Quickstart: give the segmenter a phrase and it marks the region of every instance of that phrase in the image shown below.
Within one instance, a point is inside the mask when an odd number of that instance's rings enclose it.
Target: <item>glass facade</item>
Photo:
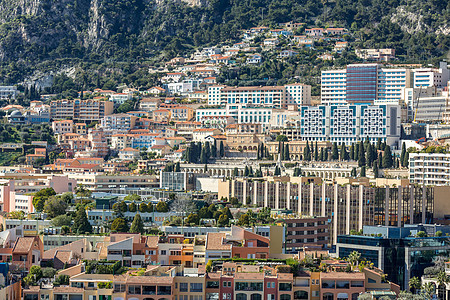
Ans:
[[[346,88],[347,96],[347,101],[350,103],[372,103],[377,97],[377,85],[378,65],[348,65],[346,74],[347,74]]]
[[[407,288],[408,282],[408,278],[416,277],[420,278],[424,273],[424,269],[433,265],[433,259],[437,256],[442,256],[447,257],[450,253],[450,237],[438,237],[416,238],[412,237],[404,238],[388,238],[364,236],[338,236],[338,244],[346,244],[339,248],[338,257],[347,257],[351,252],[356,251],[361,253],[361,257],[370,261],[377,267],[383,267],[383,271],[388,275],[388,280],[400,285],[401,289]],[[364,249],[358,246],[369,246],[374,249]],[[382,254],[383,262],[379,261],[379,254]],[[410,265],[407,268],[408,260]],[[407,273],[408,268],[410,270],[408,275]],[[348,246],[353,244],[354,247]]]

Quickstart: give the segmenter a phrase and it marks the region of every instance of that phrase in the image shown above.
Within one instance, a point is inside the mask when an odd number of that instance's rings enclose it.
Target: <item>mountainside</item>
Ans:
[[[450,2],[438,0],[335,0],[215,0],[191,2],[205,4],[200,6],[191,6],[185,3],[167,0],[0,0],[0,81],[11,83],[39,68],[48,68],[59,65],[69,66],[81,62],[103,63],[108,62],[136,62],[160,60],[162,54],[167,58],[190,51],[194,47],[214,44],[238,38],[239,30],[262,24],[271,25],[292,20],[318,26],[343,26],[350,29],[362,47],[395,47],[398,54],[422,61],[446,55],[450,44]]]

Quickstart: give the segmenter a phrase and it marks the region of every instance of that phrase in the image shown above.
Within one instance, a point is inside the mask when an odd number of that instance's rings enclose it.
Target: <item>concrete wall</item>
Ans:
[[[218,189],[220,179],[218,178],[196,178],[195,189],[196,190],[210,192],[218,193],[219,187]]]

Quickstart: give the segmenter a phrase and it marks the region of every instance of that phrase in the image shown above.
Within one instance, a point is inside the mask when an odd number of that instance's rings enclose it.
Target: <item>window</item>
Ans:
[[[275,282],[272,282],[272,288],[275,288]]]
[[[180,283],[179,286],[179,291],[182,292],[188,292],[188,283]]]
[[[202,292],[203,290],[203,284],[201,283],[190,283],[190,292]]]
[[[290,283],[280,283],[279,286],[279,291],[291,291],[292,289],[292,284]]]
[[[141,286],[134,285],[130,285],[129,288],[128,294],[129,292],[129,294],[140,295],[141,293]]]

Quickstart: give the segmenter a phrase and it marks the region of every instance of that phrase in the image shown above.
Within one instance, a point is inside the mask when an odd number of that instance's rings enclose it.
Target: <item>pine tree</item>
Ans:
[[[335,141],[332,146],[332,154],[331,156],[332,160],[338,160],[339,158],[338,150],[337,145],[337,144]]]
[[[393,160],[391,150],[389,145],[386,145],[385,147],[382,164],[383,168],[391,168],[393,165]]]
[[[373,164],[373,168],[374,178],[378,178],[379,169],[378,166],[379,162],[378,164],[378,160],[375,160]]]
[[[366,177],[366,167],[364,166],[361,167],[361,172],[360,176],[362,177]]]
[[[223,141],[220,141],[219,152],[220,157],[224,157],[225,153],[224,150],[224,146]]]
[[[316,161],[320,160],[319,159],[319,155],[318,144],[316,140],[315,144],[314,159]]]
[[[128,232],[129,228],[127,223],[125,219],[120,217],[115,219],[114,220],[111,225],[111,231],[116,232]]]
[[[364,150],[364,145],[362,141],[359,143],[358,158],[358,166],[361,167],[365,165],[366,163],[365,155]]]
[[[73,232],[83,233],[87,232],[91,233],[92,231],[92,227],[88,220],[84,207],[81,206],[77,209],[76,214],[74,220],[73,227],[72,225]]]
[[[144,224],[141,217],[139,213],[138,212],[135,216],[131,225],[130,232],[133,233],[139,233],[143,234],[144,232]]]
[[[401,153],[400,160],[402,167],[406,167],[406,165],[404,165],[404,160],[406,153],[406,147],[405,142],[403,142],[402,147]]]

